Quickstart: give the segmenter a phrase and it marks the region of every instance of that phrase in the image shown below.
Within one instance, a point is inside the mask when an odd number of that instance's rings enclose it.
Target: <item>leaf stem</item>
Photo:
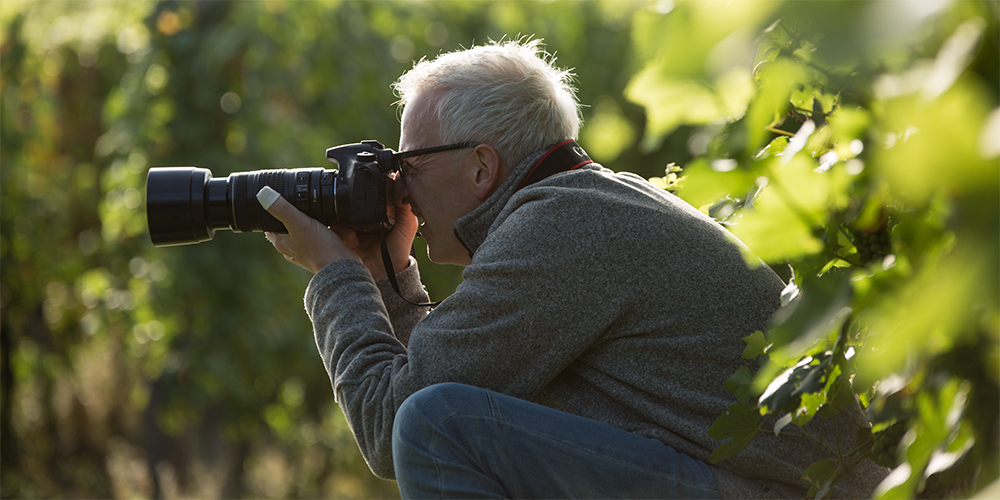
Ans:
[[[776,134],[783,135],[789,137],[794,137],[795,134],[779,129],[773,127],[773,126],[769,126],[765,129],[768,131]]]

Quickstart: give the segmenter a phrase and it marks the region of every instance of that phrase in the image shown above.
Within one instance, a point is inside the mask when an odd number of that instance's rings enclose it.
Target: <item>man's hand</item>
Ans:
[[[388,208],[388,215],[394,222],[393,227],[386,232],[386,240],[395,274],[407,269],[409,262],[409,254],[412,247],[414,238],[418,230],[418,220],[411,212],[408,204],[397,196],[404,191],[399,186],[403,181],[398,178],[392,178],[392,184],[388,191],[390,204]],[[339,228],[334,229],[347,246],[356,251],[370,271],[374,279],[385,279],[387,276],[381,252],[381,238],[379,234],[360,235],[348,228]]]
[[[336,233],[323,225],[318,221],[304,214],[283,198],[270,187],[266,186],[257,193],[258,200],[265,209],[286,227],[288,234],[284,234],[269,232],[265,233],[266,237],[287,260],[315,274],[328,264],[336,260],[351,259],[363,262],[359,255],[344,243]]]
[[[257,195],[258,199],[268,212],[284,224],[289,231],[288,235],[266,232],[267,238],[287,260],[315,273],[334,260],[349,258],[363,262],[376,280],[387,278],[381,252],[381,238],[378,234],[360,235],[348,227],[332,229],[323,226],[320,222],[304,214],[270,188],[265,186]],[[394,227],[385,234],[395,273],[405,270],[409,264],[409,254],[418,226],[417,218],[409,211],[409,206],[394,199],[394,206],[390,206],[390,217],[394,217]],[[396,178],[395,183],[403,182]]]

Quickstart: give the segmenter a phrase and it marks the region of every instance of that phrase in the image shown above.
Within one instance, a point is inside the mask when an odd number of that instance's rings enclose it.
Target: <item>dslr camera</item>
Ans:
[[[257,192],[266,185],[272,188],[301,211],[328,226],[345,226],[366,234],[377,234],[392,227],[393,221],[387,215],[387,200],[392,197],[390,173],[398,170],[400,156],[377,141],[370,140],[326,149],[326,159],[338,165],[337,169],[310,168],[267,170],[233,173],[226,178],[213,179],[209,169],[194,167],[152,167],[147,174],[146,203],[148,228],[153,245],[160,246],[190,244],[212,239],[216,229],[230,229],[237,232],[287,232],[283,224],[263,209],[256,199]]]

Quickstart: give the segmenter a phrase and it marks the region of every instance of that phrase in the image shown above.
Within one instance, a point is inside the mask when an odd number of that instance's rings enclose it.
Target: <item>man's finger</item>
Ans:
[[[281,222],[288,228],[291,224],[296,221],[296,211],[294,207],[269,186],[263,186],[256,196],[259,202],[264,209]]]
[[[360,244],[360,239],[357,233],[353,229],[346,227],[337,227],[331,229],[339,236],[346,246],[356,250]]]

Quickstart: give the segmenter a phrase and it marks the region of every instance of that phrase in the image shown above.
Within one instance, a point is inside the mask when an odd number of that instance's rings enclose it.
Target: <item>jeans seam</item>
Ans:
[[[443,478],[444,476],[440,467],[441,461],[437,453],[428,453],[430,459],[434,467],[436,483],[436,491],[440,492],[444,490]],[[429,442],[428,450],[435,450],[440,436],[444,434],[438,432],[432,433],[430,444]]]
[[[620,463],[630,465],[628,461],[622,460],[616,457],[607,455],[602,455],[594,451],[579,446],[575,443],[544,434],[538,433],[528,428],[509,422],[505,422],[500,418],[496,418],[499,424],[520,430],[526,435],[530,435],[540,439],[546,439],[558,442],[586,454],[599,457]],[[713,493],[718,495],[718,487],[716,483],[715,488],[685,481],[673,476],[660,471],[655,471],[655,474],[669,480],[688,487]],[[459,419],[479,419],[484,417],[464,415],[451,417]],[[491,414],[495,406],[495,400],[489,395],[489,391],[486,391],[490,402]],[[709,467],[705,466],[705,470],[714,483],[716,478]],[[500,409],[496,408],[497,415]]]
[[[501,422],[505,422],[500,412],[499,406],[496,401],[491,392],[491,391],[484,389],[487,399],[488,406],[490,410],[491,417]]]

